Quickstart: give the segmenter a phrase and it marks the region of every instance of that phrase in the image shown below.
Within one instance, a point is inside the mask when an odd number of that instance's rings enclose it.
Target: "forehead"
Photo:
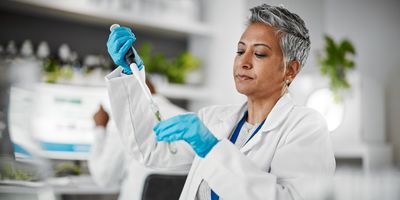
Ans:
[[[247,45],[251,45],[255,43],[263,43],[267,44],[272,47],[279,47],[279,37],[275,28],[269,25],[263,23],[257,22],[249,24],[246,29],[242,35],[240,41],[244,42]]]

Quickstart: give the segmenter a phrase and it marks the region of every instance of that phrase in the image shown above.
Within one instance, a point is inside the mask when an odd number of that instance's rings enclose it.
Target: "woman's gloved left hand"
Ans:
[[[132,74],[132,72],[129,65],[125,60],[125,56],[136,40],[136,38],[132,31],[129,28],[125,27],[118,27],[113,29],[109,35],[109,37],[107,43],[107,48],[108,52],[115,64],[120,65],[123,69],[125,74]],[[133,50],[134,55],[135,53],[135,62],[139,70],[139,71],[143,69],[143,62],[138,54],[134,48]]]
[[[212,148],[218,143],[218,139],[212,134],[199,118],[194,114],[185,114],[183,115],[179,115],[163,121],[156,125],[153,129],[156,134],[157,140],[160,141],[171,142],[179,140],[183,140],[190,144],[194,151],[201,157],[205,157]]]

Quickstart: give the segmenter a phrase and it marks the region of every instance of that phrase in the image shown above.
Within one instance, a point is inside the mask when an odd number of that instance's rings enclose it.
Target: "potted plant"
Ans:
[[[320,65],[320,71],[323,76],[328,76],[330,80],[329,85],[330,89],[334,95],[335,101],[339,102],[342,98],[340,94],[340,90],[348,89],[350,86],[349,82],[347,79],[347,72],[355,68],[354,56],[356,53],[355,49],[353,45],[349,40],[345,39],[341,41],[336,43],[331,36],[325,35],[325,48],[323,52],[323,56],[319,56],[318,61]]]
[[[200,60],[188,52],[184,52],[180,54],[176,57],[171,59],[167,59],[164,54],[160,53],[152,54],[151,52],[152,48],[150,44],[146,43],[139,49],[139,54],[145,64],[147,72],[155,74],[160,74],[166,76],[169,82],[174,83],[183,84],[186,80],[185,81],[186,74],[190,71],[197,69],[201,64]]]

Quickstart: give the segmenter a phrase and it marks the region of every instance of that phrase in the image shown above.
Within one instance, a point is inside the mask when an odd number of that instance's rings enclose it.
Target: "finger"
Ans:
[[[163,130],[161,131],[156,133],[157,140],[160,141],[164,141],[165,139],[173,137],[174,138],[177,140],[178,139],[182,139],[183,131],[182,131],[178,129],[170,128],[171,129]]]
[[[136,39],[136,38],[134,34],[130,32],[131,33],[124,31],[126,32],[123,32],[113,31],[109,36],[107,43],[108,48],[109,47],[113,45],[116,41],[122,38],[128,38],[133,40],[134,42]]]
[[[126,36],[133,37],[131,38],[136,39],[135,35],[133,33],[129,28],[123,27],[117,27],[119,28],[115,28],[110,34],[110,38],[112,39],[116,39],[120,37]]]
[[[160,122],[157,126],[153,128],[154,131],[157,136],[157,137],[161,137],[173,131],[174,128],[176,130],[178,128],[177,124],[172,124],[168,126],[163,126],[162,122]]]
[[[111,45],[112,51],[113,52],[115,53],[120,52],[121,49],[123,45],[125,45],[129,40],[132,45],[133,41],[130,37],[125,36],[127,37],[122,37],[115,41],[114,44]]]
[[[154,128],[154,132],[155,131],[157,135],[163,135],[167,133],[169,133],[165,131],[172,129],[170,130],[174,129],[177,129],[178,125],[179,122],[175,123],[172,123],[168,122],[162,123],[165,121],[163,121],[157,125],[158,126]]]
[[[180,122],[178,118],[177,117],[177,116],[170,118],[162,121],[156,125],[153,129],[154,131],[159,132],[161,130],[165,129],[174,125]]]
[[[158,141],[170,142],[174,142],[176,141],[183,140],[182,137],[181,137],[178,135],[170,135],[167,137],[165,137]]]
[[[162,132],[162,131],[174,126],[178,123],[180,122],[173,123],[167,120],[163,120],[165,121],[162,121],[153,128],[154,131],[158,133]]]
[[[130,28],[121,26],[122,27],[117,27],[112,30],[111,32],[115,34],[132,34],[133,36],[133,33],[131,29]]]
[[[176,124],[175,126],[171,126],[165,129],[158,130],[156,133],[157,137],[161,139],[165,137],[169,137],[167,136],[172,135],[178,134],[182,137],[186,130],[186,127],[180,124]]]
[[[128,40],[123,44],[121,48],[120,47],[118,53],[121,54],[125,55],[132,46],[133,42],[134,41],[130,39]]]
[[[128,37],[132,39],[136,39],[133,34],[125,33],[111,32],[113,33],[110,33],[107,43],[107,46],[109,46],[115,43],[115,41],[122,37]]]
[[[164,129],[168,128],[177,124],[184,123],[185,123],[188,116],[187,115],[189,114],[184,114],[182,115],[178,115],[162,121],[154,127],[154,129],[155,131],[160,129]]]
[[[119,52],[121,48],[127,41],[132,40],[130,37],[122,37],[117,40],[107,43],[107,48],[109,52],[114,54]]]

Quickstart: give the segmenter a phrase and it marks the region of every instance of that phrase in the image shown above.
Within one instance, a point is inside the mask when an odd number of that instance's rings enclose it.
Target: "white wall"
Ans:
[[[380,142],[385,140],[394,145],[395,151],[395,159],[400,162],[400,137],[397,133],[399,129],[399,94],[400,88],[393,85],[399,83],[398,78],[400,65],[398,59],[400,48],[400,25],[399,21],[400,17],[398,10],[400,7],[400,2],[396,0],[333,0],[327,0],[325,3],[325,26],[328,33],[339,39],[346,37],[350,39],[355,45],[357,52],[356,60],[358,69],[362,77],[362,92],[363,96],[362,109],[362,132],[364,140],[371,142]]]
[[[220,0],[216,1],[212,0],[207,0],[205,11],[206,21],[211,27],[212,33],[212,37],[209,43],[209,49],[207,49],[208,56],[206,74],[207,83],[205,84],[211,89],[213,104],[224,104],[239,103],[244,101],[244,96],[238,93],[235,88],[233,77],[233,64],[238,42],[245,27],[246,17],[245,7],[246,5],[244,0],[235,0],[234,2],[230,0]]]

